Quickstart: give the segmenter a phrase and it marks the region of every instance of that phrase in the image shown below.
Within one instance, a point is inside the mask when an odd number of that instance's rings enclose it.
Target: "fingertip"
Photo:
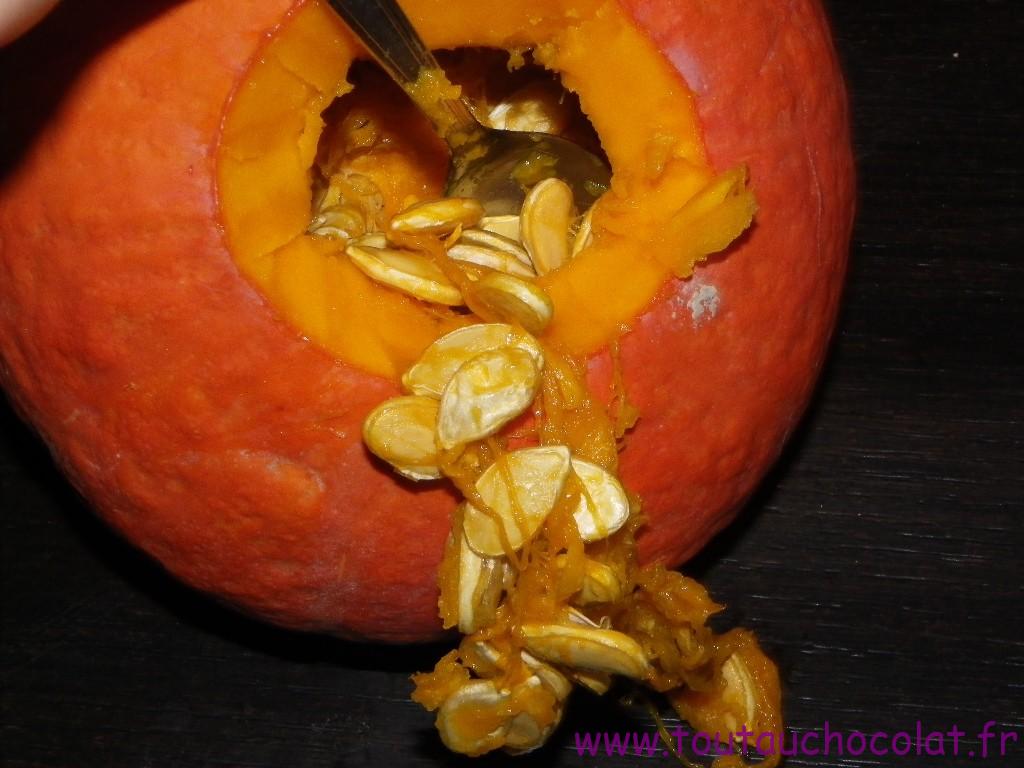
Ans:
[[[0,48],[8,45],[37,24],[56,4],[59,0],[0,0]]]

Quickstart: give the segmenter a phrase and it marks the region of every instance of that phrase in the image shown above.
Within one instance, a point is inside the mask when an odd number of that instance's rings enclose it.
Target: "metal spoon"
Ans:
[[[603,159],[573,142],[544,133],[497,130],[480,125],[463,99],[438,99],[423,87],[424,80],[443,71],[395,0],[327,0],[385,70],[413,99],[449,146],[452,157],[446,192],[449,196],[471,197],[480,201],[490,215],[519,212],[525,196],[523,177],[535,182],[547,176],[556,176],[571,186],[579,210],[586,210],[609,186],[610,170]],[[542,174],[534,178],[536,168]]]

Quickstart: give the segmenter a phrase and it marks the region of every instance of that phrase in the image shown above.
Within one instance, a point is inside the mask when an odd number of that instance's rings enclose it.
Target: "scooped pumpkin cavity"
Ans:
[[[459,313],[442,311],[373,281],[343,254],[346,239],[321,238],[325,221],[350,236],[415,203],[439,198],[448,162],[444,146],[407,99],[373,96],[388,93],[381,80],[356,91],[347,77],[362,53],[349,33],[330,11],[313,2],[297,11],[269,42],[234,96],[225,118],[218,170],[220,213],[238,266],[295,327],[346,362],[370,372],[396,379],[434,339],[463,323]],[[540,284],[554,308],[544,338],[573,354],[583,355],[601,348],[628,328],[672,274],[687,275],[695,263],[727,245],[749,225],[755,205],[741,168],[721,176],[706,163],[691,92],[650,41],[632,25],[617,3],[594,0],[535,0],[493,8],[488,5],[426,24],[422,32],[433,48],[491,51],[475,60],[493,66],[495,51],[506,51],[500,66],[507,72],[531,51],[533,62],[557,74],[592,123],[613,170],[612,188],[590,214],[585,247],[555,268],[542,259]],[[523,84],[516,94],[505,93],[480,74],[472,56],[465,53],[452,74],[468,73],[461,83],[483,106],[481,118],[502,126],[571,130],[572,119],[548,80]],[[346,115],[325,130],[324,112],[342,95]],[[328,171],[326,185],[313,190],[318,167]],[[427,0],[408,3],[412,12]]]

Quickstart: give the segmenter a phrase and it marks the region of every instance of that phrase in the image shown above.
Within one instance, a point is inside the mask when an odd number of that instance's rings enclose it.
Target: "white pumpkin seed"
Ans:
[[[333,174],[330,178],[327,186],[316,197],[314,209],[322,211],[342,205],[350,206],[360,213],[365,225],[365,230],[377,229],[379,219],[384,207],[383,195],[377,185],[370,177],[358,173],[342,172]]]
[[[505,737],[505,750],[511,754],[516,755],[526,754],[542,746],[560,719],[560,711],[557,719],[546,728],[542,729],[536,719],[531,716],[529,712],[523,711],[511,718]]]
[[[541,381],[540,372],[531,353],[515,347],[502,347],[475,356],[462,365],[450,379],[442,394],[438,418],[438,443],[442,448],[447,449],[492,435],[527,409],[536,397]]]
[[[626,521],[629,515],[629,503],[628,498],[620,482],[611,474],[597,465],[578,458],[572,458],[572,467],[583,487],[584,492],[574,513],[574,517],[582,539],[586,542],[596,541],[607,537],[616,532]]]
[[[521,626],[526,649],[532,654],[543,660],[572,668],[621,675],[640,680],[644,679],[649,671],[648,662],[639,644],[627,635],[619,631],[561,624],[538,624],[528,623]]]
[[[515,347],[527,351],[533,358],[538,369],[542,369],[544,362],[543,354],[535,339],[508,324],[498,323],[469,325],[448,333],[435,341],[424,351],[418,362],[403,375],[402,382],[408,392],[440,398],[450,379],[459,368],[470,359],[483,352],[503,347]]]
[[[584,606],[596,603],[604,603],[613,602],[622,596],[622,586],[614,569],[600,561],[585,557],[582,565],[583,571],[581,588],[572,601],[575,605]],[[568,561],[568,555],[562,554],[555,557],[556,566],[560,569],[565,568]],[[586,619],[587,625],[596,626],[590,620]],[[572,623],[584,623],[578,621]]]
[[[363,424],[363,439],[370,451],[393,466],[398,473],[413,480],[427,480],[441,477],[436,442],[436,429],[438,413],[438,402],[432,398],[415,396],[403,396],[384,401],[368,415]]]
[[[458,587],[459,605],[458,626],[461,633],[470,634],[492,623],[501,593],[506,563],[504,558],[481,557],[470,548],[463,533],[459,556],[459,576]]]
[[[724,695],[726,701],[733,704],[737,711],[742,712],[743,722],[731,722],[730,727],[734,732],[739,730],[739,726],[746,726],[751,729],[756,725],[757,709],[756,698],[757,686],[744,661],[734,652],[723,664],[722,673],[726,688]],[[727,719],[735,721],[735,716],[730,713]]]
[[[520,241],[520,216],[515,214],[509,214],[505,215],[486,216],[481,219],[478,225],[479,228],[502,236],[517,242]]]
[[[410,252],[356,245],[349,245],[346,252],[356,266],[371,278],[383,284],[425,301],[446,305],[456,306],[464,303],[460,292],[434,263],[427,258]]]
[[[587,605],[597,603],[609,603],[618,600],[622,595],[622,586],[614,569],[607,565],[591,558],[587,558],[584,563],[584,573],[582,586],[576,600],[578,605]]]
[[[341,204],[324,209],[314,217],[307,229],[311,234],[327,237],[349,240],[364,235],[366,223],[363,214],[353,206]]]
[[[471,289],[475,300],[498,319],[519,325],[531,334],[540,335],[553,318],[554,306],[546,292],[534,283],[514,276],[496,272],[485,275],[473,285]]]
[[[439,709],[436,721],[436,726],[443,742],[452,751],[472,756],[476,756],[503,746],[509,729],[509,720],[498,715],[498,710],[506,705],[511,697],[511,691],[499,691],[491,680],[471,680],[461,687],[444,702]]]
[[[597,695],[603,695],[609,691],[613,682],[611,674],[590,671],[586,670],[571,670],[566,673],[570,680],[586,688]]]
[[[360,236],[354,239],[351,244],[357,246],[384,249],[388,247],[388,242],[384,233],[379,232],[375,232]]]
[[[487,115],[487,122],[491,127],[503,130],[560,134],[568,125],[568,110],[566,104],[561,101],[562,94],[548,82],[538,81],[524,86],[490,109]]]
[[[520,654],[523,661],[530,670],[558,700],[563,701],[572,693],[572,685],[567,677],[554,667],[538,659],[523,649]]]
[[[482,677],[496,677],[508,668],[508,659],[500,653],[496,647],[488,641],[474,638],[467,638],[460,647],[460,655],[472,658],[474,671]],[[519,654],[523,662],[533,675],[560,701],[566,700],[572,692],[572,684],[567,676],[552,666],[536,658],[523,649]]]
[[[536,276],[531,267],[526,266],[514,256],[491,248],[463,243],[457,243],[447,250],[447,255],[454,260],[474,264],[505,273],[529,278]]]
[[[478,223],[485,213],[480,201],[469,198],[452,197],[417,203],[407,208],[392,218],[390,228],[395,231],[442,235],[453,233],[458,227],[471,227]]]
[[[530,274],[535,274],[530,258],[524,247],[516,240],[485,229],[471,228],[463,231],[460,238],[461,243],[489,248],[502,252],[514,257],[530,270]]]
[[[545,726],[541,726],[530,712],[526,710],[517,713],[509,720],[509,727],[505,737],[505,751],[517,755],[532,751],[543,745],[560,721],[564,710],[562,699],[556,699],[553,720]],[[542,687],[543,682],[535,675],[515,686],[513,696],[529,696],[530,690]]]
[[[475,636],[471,636],[464,639],[459,648],[459,652],[465,666],[471,667],[478,676],[488,678],[498,676],[507,667],[507,658],[492,644]]]
[[[505,554],[501,532],[514,552],[520,549],[526,541],[535,534],[554,507],[562,492],[570,470],[570,452],[564,445],[521,449],[502,456],[483,473],[476,483],[476,489],[484,503],[498,516],[497,520],[468,502],[463,523],[468,543],[478,554],[493,557]]]
[[[569,231],[574,214],[572,189],[564,182],[555,178],[549,178],[535,185],[526,196],[521,213],[522,240],[539,275],[544,275],[562,266],[570,258]]]
[[[576,256],[593,242],[592,221],[593,207],[590,207],[581,218],[573,240],[571,254],[572,258]]]
[[[562,617],[564,622],[573,625],[592,628],[600,628],[601,625],[595,622],[580,610],[572,607],[567,607]]]

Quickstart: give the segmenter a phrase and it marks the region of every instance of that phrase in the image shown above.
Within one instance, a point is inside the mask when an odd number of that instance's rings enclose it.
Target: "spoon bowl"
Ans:
[[[480,201],[489,215],[516,214],[522,206],[526,189],[545,178],[556,177],[566,182],[573,191],[575,201],[580,210],[586,210],[607,190],[610,180],[610,170],[603,159],[574,142],[549,134],[485,129],[486,133],[480,141],[481,152],[460,162],[458,148],[453,153],[452,173],[446,191],[446,195],[475,198]]]

